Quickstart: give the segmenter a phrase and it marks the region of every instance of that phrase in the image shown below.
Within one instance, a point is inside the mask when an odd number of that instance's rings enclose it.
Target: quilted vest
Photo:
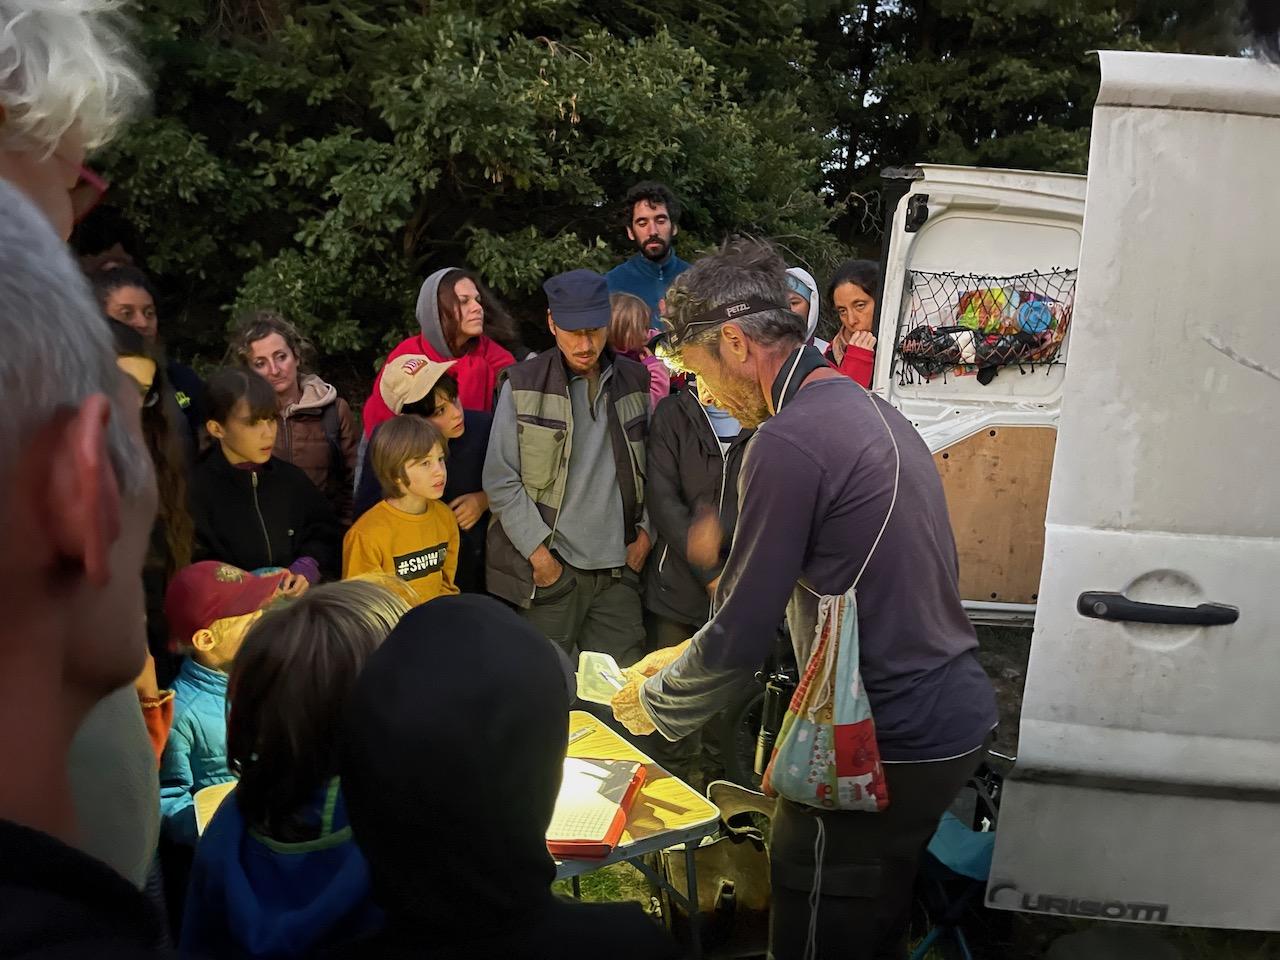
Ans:
[[[554,550],[556,522],[565,491],[572,448],[572,409],[566,369],[560,351],[555,348],[503,371],[510,384],[516,413],[522,484],[552,532],[545,545]],[[634,541],[643,511],[645,480],[645,444],[648,422],[650,377],[644,365],[606,350],[600,361],[613,363],[613,374],[603,388],[614,462],[623,504],[626,543]],[[497,517],[493,516],[487,532],[486,586],[489,592],[521,607],[529,607],[535,590],[530,562],[514,548]]]

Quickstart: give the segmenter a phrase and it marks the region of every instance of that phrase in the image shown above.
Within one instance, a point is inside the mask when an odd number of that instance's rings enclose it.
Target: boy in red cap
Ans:
[[[177,572],[166,592],[165,611],[173,647],[187,654],[174,684],[174,720],[160,765],[162,830],[170,840],[193,847],[197,839],[193,795],[202,788],[233,779],[226,762],[226,698],[228,671],[249,627],[277,594],[287,571],[259,577],[219,561],[204,561]]]

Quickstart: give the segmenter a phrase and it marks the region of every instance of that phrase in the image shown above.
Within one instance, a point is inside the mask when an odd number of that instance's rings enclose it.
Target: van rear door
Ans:
[[[987,900],[990,906],[1047,913],[1201,926],[1280,930],[1280,430],[1280,343],[1276,291],[1280,267],[1280,70],[1247,60],[1140,53],[1103,53],[1101,88],[1094,115],[1078,295],[1049,500],[1045,556],[1021,720],[1018,764],[1004,791]]]
[[[894,212],[886,263],[873,387],[913,422],[930,447],[942,477],[959,552],[962,595],[974,620],[1031,620],[1039,590],[1044,521],[1065,367],[1070,351],[1069,323],[1079,257],[1086,180],[1079,176],[921,164],[918,175]],[[992,351],[1025,329],[1050,342],[1053,356],[1031,344],[1020,356],[1057,362],[1013,362],[990,365]],[[960,329],[965,348],[948,363],[946,328]],[[935,330],[928,357],[911,348]]]

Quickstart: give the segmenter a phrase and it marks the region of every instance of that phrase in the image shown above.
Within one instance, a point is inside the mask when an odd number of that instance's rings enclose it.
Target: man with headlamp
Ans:
[[[890,799],[883,812],[825,811],[780,798],[771,840],[773,891],[771,956],[865,957],[904,956],[906,918],[917,864],[939,817],[974,770],[996,719],[995,694],[975,655],[977,642],[958,593],[956,551],[939,476],[926,446],[909,422],[890,406],[831,368],[816,349],[804,345],[805,321],[788,310],[785,265],[769,246],[736,241],[684,272],[667,294],[665,328],[654,345],[666,362],[691,373],[745,427],[759,426],[741,469],[739,526],[717,591],[715,617],[685,644],[655,652],[638,663],[613,703],[614,715],[635,734],[657,731],[671,741],[690,734],[711,718],[764,662],[785,612],[800,668],[808,664],[822,599],[856,594],[861,674],[871,706]]]

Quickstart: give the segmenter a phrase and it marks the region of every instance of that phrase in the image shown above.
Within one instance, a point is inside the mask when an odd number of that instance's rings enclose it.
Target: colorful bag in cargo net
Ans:
[[[864,390],[864,396],[879,416],[892,445],[895,461],[895,474],[890,503],[883,522],[851,587],[841,596],[818,596],[818,607],[813,648],[785,716],[761,787],[768,796],[777,796],[818,809],[878,812],[888,807],[889,795],[878,747],[871,707],[860,673],[860,652],[856,589],[892,518],[900,482],[900,452],[877,398]]]
[[[1076,270],[1055,270],[999,277],[915,271],[909,272],[902,320],[899,325],[895,357],[901,384],[910,383],[915,375],[927,381],[939,376],[977,375],[987,383],[998,368],[1005,366],[1032,367],[1057,363],[1073,314]]]

